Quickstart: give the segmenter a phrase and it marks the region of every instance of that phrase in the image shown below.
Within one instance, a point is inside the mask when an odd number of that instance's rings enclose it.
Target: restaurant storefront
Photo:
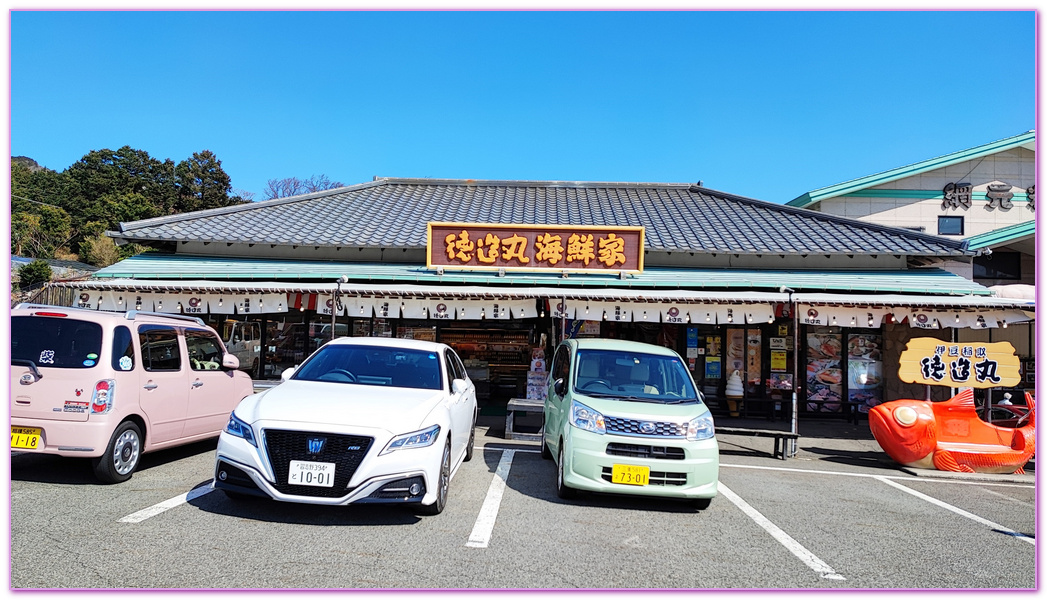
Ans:
[[[679,184],[585,184],[408,180],[378,180],[368,184],[302,197],[126,224],[112,236],[125,241],[152,242],[161,251],[144,253],[97,272],[92,279],[60,285],[76,293],[71,303],[102,310],[135,309],[200,315],[220,331],[235,332],[234,323],[257,322],[257,362],[244,363],[260,379],[276,378],[334,335],[408,337],[441,341],[456,347],[477,384],[481,404],[489,413],[528,393],[529,374],[563,337],[613,337],[663,345],[678,350],[717,414],[782,418],[832,415],[855,418],[875,403],[900,397],[923,397],[925,390],[899,383],[891,366],[913,335],[931,335],[954,341],[985,334],[1015,338],[1019,356],[1032,361],[1031,303],[995,297],[991,290],[937,267],[937,259],[971,259],[960,243],[736,197]],[[270,228],[278,210],[284,223],[316,218],[317,206],[352,206],[354,215],[380,215],[379,207],[405,205],[404,214],[381,216],[396,223],[381,240],[366,239],[376,224],[361,223],[362,230],[327,231],[323,241]],[[509,194],[535,214],[500,224],[496,196],[473,202],[479,194]],[[729,224],[704,222],[726,208],[733,211]],[[740,225],[746,229],[729,239],[706,239]],[[433,209],[433,198],[460,200]]]

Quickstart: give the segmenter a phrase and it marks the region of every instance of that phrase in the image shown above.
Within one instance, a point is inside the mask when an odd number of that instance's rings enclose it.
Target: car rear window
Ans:
[[[102,341],[102,327],[96,323],[65,317],[17,316],[11,318],[11,338],[12,360],[30,361],[38,367],[77,369],[91,368],[98,364]]]

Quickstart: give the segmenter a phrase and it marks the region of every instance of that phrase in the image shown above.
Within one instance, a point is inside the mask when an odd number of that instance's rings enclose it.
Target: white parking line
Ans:
[[[960,485],[971,485],[995,487],[1035,488],[1035,484],[1028,484],[1008,482],[994,482],[986,480],[969,480],[936,478],[909,476],[888,476],[873,474],[803,469],[783,467],[774,467],[720,463],[720,467],[789,472],[796,473],[828,475],[877,479],[881,478],[905,481],[916,481]]]
[[[718,492],[726,497],[798,558],[819,574],[822,578],[841,581],[846,580],[843,576],[835,572],[831,567],[808,550],[802,545],[774,524],[722,483],[718,483]]]
[[[476,548],[484,548],[488,546],[495,523],[506,483],[506,479],[516,450],[506,448],[503,452],[493,480],[489,487],[488,492],[475,523],[466,546]]]
[[[213,487],[210,483],[196,488],[184,494],[157,504],[124,517],[118,520],[118,522],[129,523],[138,523],[185,503],[189,501],[214,491]]]
[[[917,491],[884,477],[875,477],[875,478],[891,486],[938,506],[991,528],[1029,543],[1035,545],[1035,539],[978,516],[942,501]]]

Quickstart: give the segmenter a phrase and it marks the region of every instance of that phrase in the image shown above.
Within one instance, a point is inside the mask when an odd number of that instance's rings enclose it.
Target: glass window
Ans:
[[[992,254],[975,257],[973,261],[973,278],[978,279],[990,279],[1021,280],[1021,254],[1017,252],[993,252]]]
[[[552,381],[562,379],[566,382],[569,371],[569,352],[567,346],[561,346],[555,354],[553,363],[550,370]]]
[[[348,384],[400,387],[422,389],[441,389],[440,362],[439,352],[410,349],[373,346],[339,345],[327,344],[307,360],[292,377],[296,380],[333,382]]]
[[[181,358],[177,332],[174,328],[156,325],[143,325],[139,330],[139,337],[143,355],[141,360],[146,371],[178,371],[181,367]]]
[[[119,326],[114,329],[113,342],[113,347],[111,360],[112,368],[119,371],[130,371],[134,369],[136,361],[132,335],[127,326]]]
[[[699,397],[685,366],[679,357],[613,350],[582,350],[578,352],[578,369],[574,388],[585,395],[613,398],[632,397],[645,400],[662,402],[699,401]]]
[[[13,360],[31,361],[38,367],[65,368],[89,368],[98,363],[102,339],[102,329],[99,324],[65,317],[20,316],[11,318],[11,344]]]
[[[938,216],[938,235],[964,235],[964,217],[960,216]]]
[[[221,346],[217,338],[208,331],[192,329],[188,329],[185,333],[187,351],[189,358],[190,368],[195,371],[210,370],[220,370],[221,368],[223,354]]]

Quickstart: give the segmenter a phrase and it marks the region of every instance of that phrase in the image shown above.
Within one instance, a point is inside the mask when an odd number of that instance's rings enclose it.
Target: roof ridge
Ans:
[[[695,183],[637,182],[576,181],[562,180],[525,180],[481,179],[407,178],[375,176],[374,182],[399,185],[448,185],[498,187],[538,187],[561,188],[649,188],[674,189],[695,187]]]

